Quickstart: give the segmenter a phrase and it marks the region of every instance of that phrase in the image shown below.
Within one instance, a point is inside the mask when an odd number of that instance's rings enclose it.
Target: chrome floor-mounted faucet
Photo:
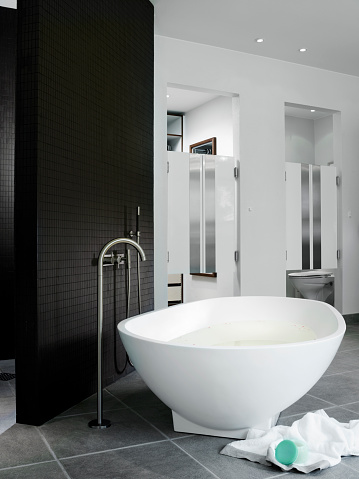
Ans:
[[[98,340],[97,344],[98,348],[97,367],[97,418],[88,423],[89,427],[99,429],[103,429],[108,427],[112,424],[109,420],[103,419],[103,402],[102,379],[102,353],[103,331],[103,263],[106,252],[113,246],[117,244],[124,243],[133,246],[138,252],[143,262],[147,259],[141,246],[137,242],[127,238],[118,238],[110,241],[104,246],[100,253],[98,261],[98,303],[97,307],[98,313]]]

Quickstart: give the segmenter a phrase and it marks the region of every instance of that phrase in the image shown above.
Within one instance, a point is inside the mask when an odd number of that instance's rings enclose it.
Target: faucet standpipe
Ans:
[[[98,261],[98,298],[97,313],[98,317],[97,346],[98,351],[97,354],[97,418],[88,423],[89,427],[97,429],[104,429],[110,427],[111,423],[109,420],[103,419],[103,402],[102,379],[102,357],[103,335],[103,260],[108,250],[113,246],[117,244],[124,243],[132,246],[136,248],[142,261],[146,261],[146,257],[144,251],[138,243],[128,238],[117,238],[107,243],[101,250]],[[116,259],[119,265],[123,259],[124,255],[117,254]],[[107,257],[111,257],[111,264],[115,254],[111,255],[107,255]]]

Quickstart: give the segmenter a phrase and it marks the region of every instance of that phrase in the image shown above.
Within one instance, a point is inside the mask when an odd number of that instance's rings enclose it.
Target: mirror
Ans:
[[[216,155],[216,137],[212,137],[212,138],[205,140],[199,142],[194,144],[190,145],[190,152],[193,153],[199,154]]]

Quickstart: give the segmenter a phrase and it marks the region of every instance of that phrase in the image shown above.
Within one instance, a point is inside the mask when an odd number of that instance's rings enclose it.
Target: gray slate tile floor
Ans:
[[[15,400],[16,396],[15,383],[15,379],[8,381],[0,381],[0,434],[10,427],[14,424],[16,420],[15,415],[15,407],[16,409]],[[0,372],[13,373],[15,372],[15,364],[14,360],[0,360]]]
[[[181,479],[271,479],[276,478],[291,479],[298,478],[302,473],[285,473],[275,467],[268,467],[247,461],[220,455],[219,452],[231,439],[177,433],[173,431],[170,411],[147,387],[137,373],[133,373],[109,386],[104,392],[104,416],[113,422],[109,429],[99,431],[88,428],[87,423],[96,416],[96,395],[91,397],[39,427],[14,424],[15,396],[15,380],[0,383],[0,475],[0,479]],[[325,374],[311,390],[297,402],[281,413],[278,424],[290,425],[309,411],[325,409],[329,415],[343,422],[359,418],[359,323],[348,319],[347,333],[333,362]],[[339,465],[322,471],[316,471],[307,475],[324,479],[359,479],[359,457],[343,458]],[[11,363],[0,361],[0,371],[13,372]]]

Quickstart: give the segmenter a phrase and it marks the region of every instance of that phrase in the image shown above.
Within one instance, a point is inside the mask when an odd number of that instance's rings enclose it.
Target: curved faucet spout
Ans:
[[[118,238],[112,240],[105,245],[102,250],[99,257],[99,264],[102,265],[102,263],[104,256],[109,249],[116,244],[123,243],[128,244],[134,247],[139,253],[142,261],[146,261],[146,256],[143,249],[142,248],[138,243],[133,240],[126,238]]]

